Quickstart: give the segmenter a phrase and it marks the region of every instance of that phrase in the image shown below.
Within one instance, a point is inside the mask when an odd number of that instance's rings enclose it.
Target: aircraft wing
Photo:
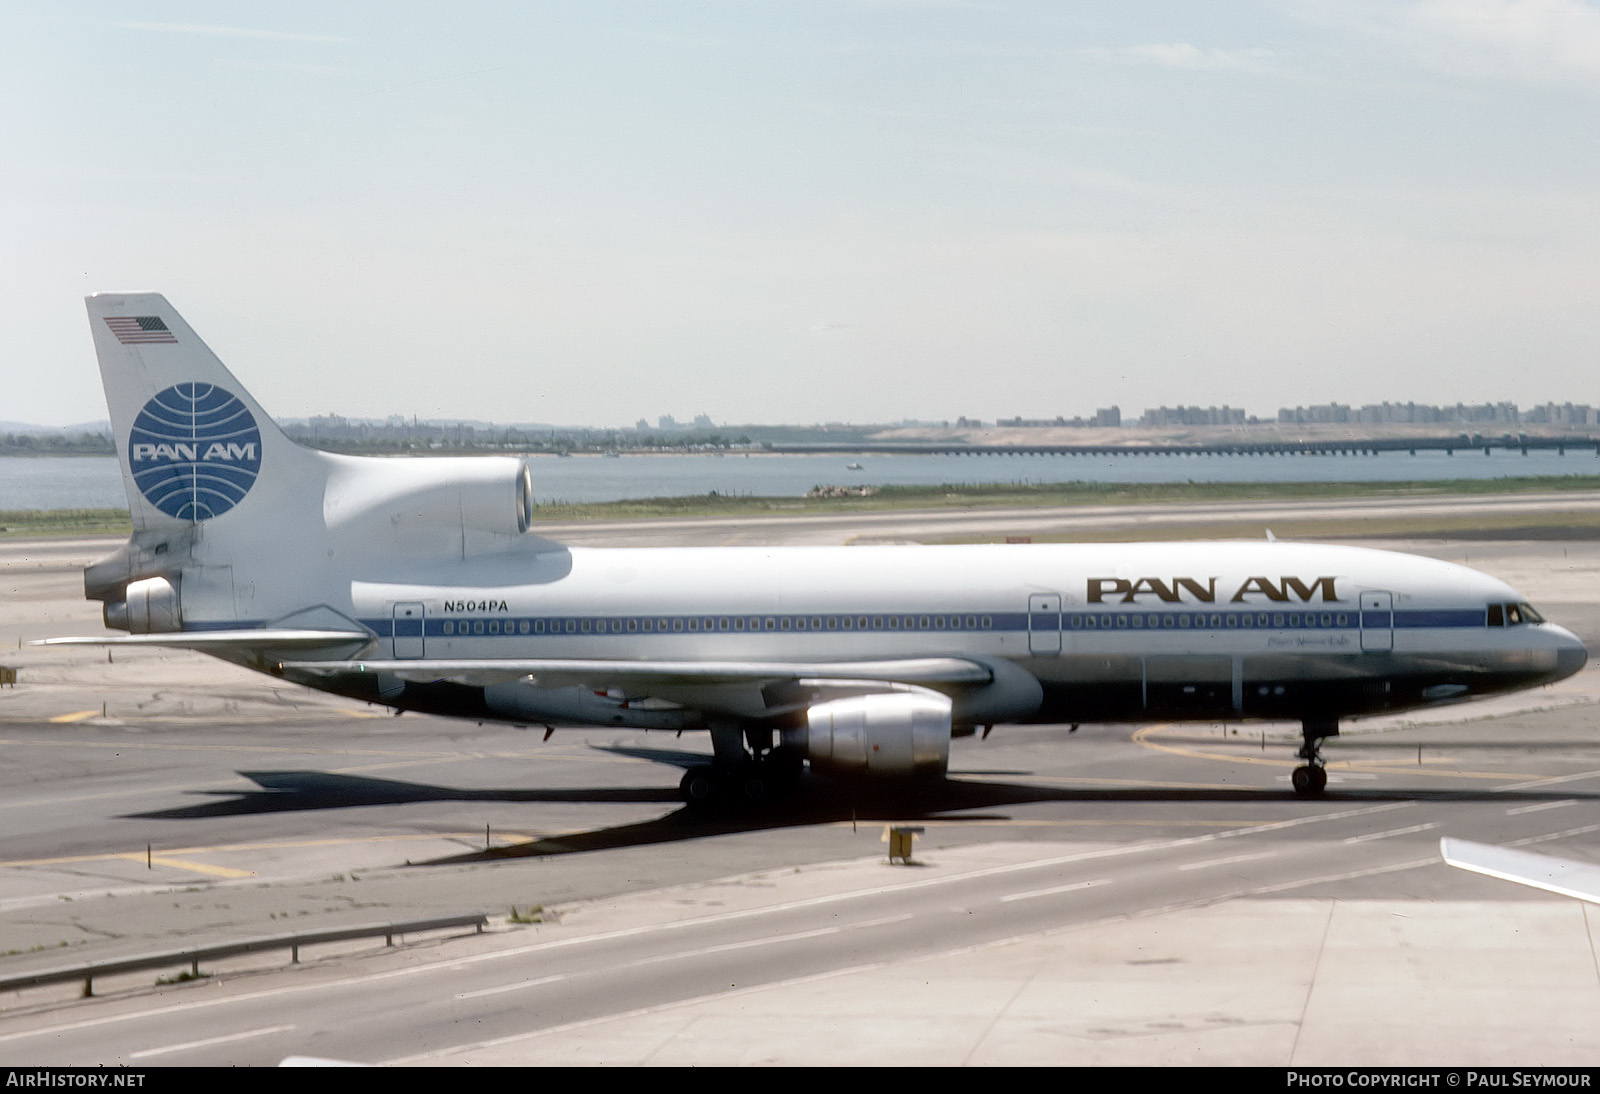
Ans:
[[[1449,838],[1440,842],[1441,857],[1450,865],[1594,903],[1600,903],[1600,866],[1513,849]]]
[[[559,659],[498,660],[434,659],[398,660],[284,661],[283,670],[319,675],[370,672],[392,674],[406,681],[425,683],[446,681],[479,686],[528,678],[535,685],[549,687],[574,686],[639,688],[792,681],[877,682],[931,686],[936,684],[980,686],[992,681],[994,672],[984,664],[958,657],[926,657],[890,660],[821,662],[697,661],[642,661]]]

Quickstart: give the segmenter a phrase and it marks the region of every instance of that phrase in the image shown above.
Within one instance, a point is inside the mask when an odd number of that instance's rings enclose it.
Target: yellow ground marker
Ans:
[[[256,876],[253,871],[225,867],[162,856],[150,856],[147,861],[152,865],[157,865],[227,879],[247,878]],[[131,861],[146,862],[146,855],[135,853],[121,853],[109,857]]]
[[[49,719],[50,723],[62,724],[81,722],[91,717],[101,716],[102,711],[86,710],[54,716]]]

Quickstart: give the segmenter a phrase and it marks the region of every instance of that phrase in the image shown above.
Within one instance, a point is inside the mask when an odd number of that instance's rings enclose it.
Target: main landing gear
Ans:
[[[1309,795],[1321,793],[1327,785],[1327,774],[1324,762],[1320,754],[1321,744],[1325,738],[1339,735],[1337,719],[1306,719],[1302,723],[1303,746],[1296,755],[1308,763],[1292,771],[1291,781],[1296,794]]]
[[[718,806],[756,806],[767,805],[787,795],[793,788],[803,770],[803,757],[793,749],[774,745],[771,729],[741,729],[736,726],[714,726],[711,731],[714,753],[713,762],[688,768],[680,783],[680,793],[689,807],[702,808]]]

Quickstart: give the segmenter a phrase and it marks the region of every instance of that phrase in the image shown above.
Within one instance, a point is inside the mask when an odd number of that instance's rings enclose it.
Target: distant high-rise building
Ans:
[[[1191,406],[1147,408],[1140,420],[1140,424],[1145,426],[1198,425],[1241,425],[1246,423],[1246,412],[1240,408],[1233,408],[1226,405],[1221,407],[1211,406],[1205,407]]]

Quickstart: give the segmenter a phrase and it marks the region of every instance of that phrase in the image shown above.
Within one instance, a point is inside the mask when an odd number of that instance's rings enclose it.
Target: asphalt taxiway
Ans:
[[[0,1014],[0,1061],[8,1063],[269,1063],[294,1053],[400,1063],[1092,1063],[1588,1065],[1600,1058],[1600,974],[1591,907],[1443,866],[1436,851],[1441,835],[1518,845],[1587,861],[1600,860],[1600,673],[1492,702],[1364,723],[1329,745],[1330,792],[1311,802],[1289,792],[1295,726],[1030,727],[955,742],[949,783],[905,798],[812,780],[795,804],[766,816],[690,816],[674,800],[679,769],[707,750],[698,739],[596,731],[542,734],[407,715],[398,719],[185,653],[28,648],[28,639],[99,629],[93,606],[81,601],[81,565],[114,545],[89,541],[0,542],[0,663],[19,667],[19,686],[0,693],[0,973],[325,925],[483,909],[495,918],[487,936],[341,948],[294,966],[274,958],[221,967],[204,982],[153,988],[153,973],[105,984],[94,1001],[45,990],[10,996]],[[756,526],[751,520],[549,529],[571,542],[819,542],[927,538],[991,518],[1025,534],[1084,516],[1025,512],[891,515]],[[1380,544],[1464,562],[1506,579],[1595,648],[1600,638],[1600,542],[1439,540]],[[880,837],[891,820],[923,826],[914,866],[889,866]]]

